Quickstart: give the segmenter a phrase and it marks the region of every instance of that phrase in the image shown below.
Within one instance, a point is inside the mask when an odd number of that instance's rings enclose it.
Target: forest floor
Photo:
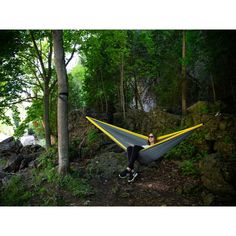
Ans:
[[[117,175],[112,178],[103,180],[95,178],[89,181],[89,182],[93,189],[93,194],[85,199],[79,199],[71,198],[66,200],[68,205],[81,206],[135,206],[198,206],[202,205],[202,202],[200,194],[200,179],[195,176],[184,176],[180,171],[177,163],[170,160],[163,160],[150,167],[146,167],[138,172],[138,175],[134,182],[128,184],[127,179],[120,179]]]

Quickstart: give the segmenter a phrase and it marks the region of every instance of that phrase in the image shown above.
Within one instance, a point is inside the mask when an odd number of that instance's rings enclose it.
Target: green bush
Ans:
[[[168,152],[165,156],[169,159],[190,159],[194,157],[196,155],[197,151],[196,147],[187,141],[183,141],[178,145],[170,150]]]
[[[21,176],[16,175],[16,176],[11,177],[9,181],[5,184],[2,190],[1,198],[0,199],[1,205],[8,206],[18,206],[29,205],[29,202],[33,195],[34,194],[30,191],[28,191],[26,185],[25,185]]]
[[[198,175],[199,173],[198,169],[195,164],[194,161],[190,160],[184,160],[184,161],[180,163],[180,169],[183,175]]]
[[[99,139],[99,136],[97,130],[93,129],[91,129],[90,131],[89,129],[87,136],[87,140],[89,145],[94,143],[95,142]]]

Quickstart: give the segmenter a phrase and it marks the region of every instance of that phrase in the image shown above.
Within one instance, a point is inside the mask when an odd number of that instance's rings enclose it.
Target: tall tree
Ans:
[[[186,114],[187,106],[186,102],[187,96],[187,88],[186,71],[186,32],[187,31],[183,30],[182,35],[182,114],[184,115]]]
[[[68,150],[69,145],[68,122],[68,83],[66,70],[65,59],[63,44],[63,31],[59,30],[53,30],[54,53],[56,70],[58,81],[58,143],[59,165],[59,173],[66,174],[69,168],[69,159]]]

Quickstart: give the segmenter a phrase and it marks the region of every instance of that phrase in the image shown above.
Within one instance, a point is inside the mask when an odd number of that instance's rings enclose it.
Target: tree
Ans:
[[[187,31],[183,30],[182,35],[182,114],[185,115],[187,110],[187,105],[186,101],[187,97],[187,88],[186,71],[186,32]]]
[[[64,52],[63,43],[63,32],[59,30],[54,30],[53,32],[54,52],[54,56],[55,60],[56,70],[58,81],[58,144],[59,166],[59,173],[66,174],[69,168],[69,162],[68,149],[69,145],[68,122],[68,83],[66,69]]]

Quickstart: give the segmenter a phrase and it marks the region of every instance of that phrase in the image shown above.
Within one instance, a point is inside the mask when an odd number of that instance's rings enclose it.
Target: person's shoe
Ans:
[[[129,176],[130,175],[130,171],[126,169],[120,173],[119,176],[121,178],[125,178]]]
[[[134,181],[138,174],[138,173],[133,170],[131,172],[130,170],[128,181],[130,183]]]

